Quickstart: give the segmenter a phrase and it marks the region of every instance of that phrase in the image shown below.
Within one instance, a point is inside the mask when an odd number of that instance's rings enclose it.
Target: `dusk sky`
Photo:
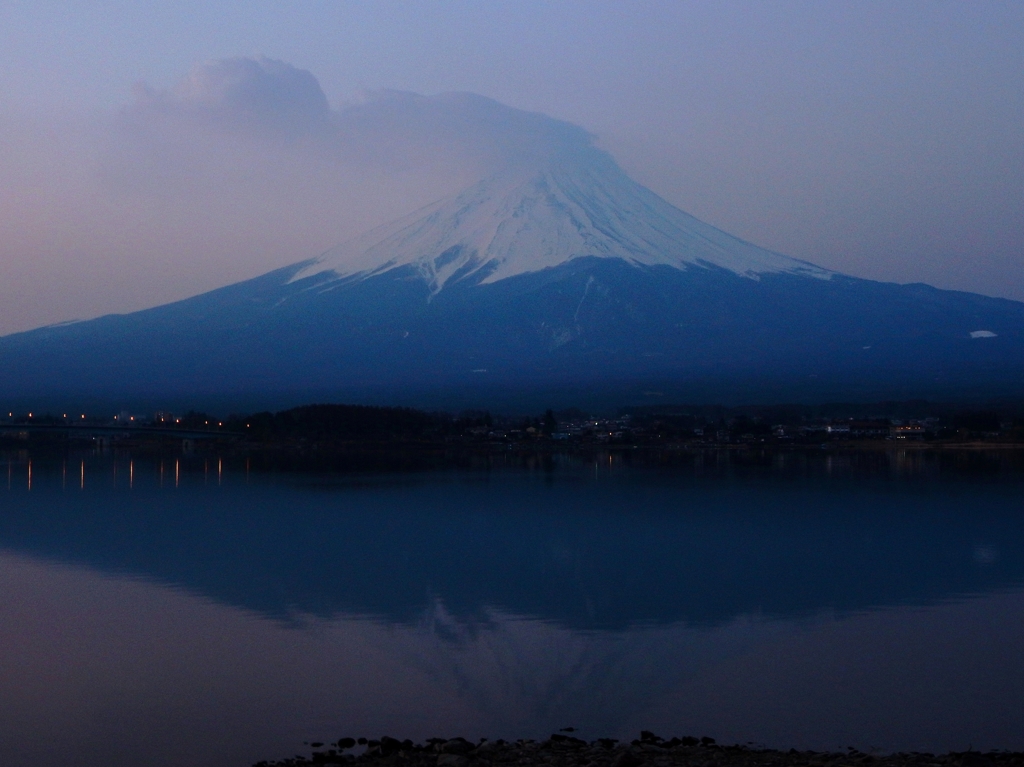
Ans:
[[[61,3],[36,1],[0,4],[0,333],[165,303],[315,256],[340,241],[458,190],[538,140],[548,122],[480,100],[437,95],[465,91],[580,126],[633,177],[684,210],[754,243],[855,276],[965,290],[1024,300],[1024,4],[1017,2],[550,2],[344,2]]]

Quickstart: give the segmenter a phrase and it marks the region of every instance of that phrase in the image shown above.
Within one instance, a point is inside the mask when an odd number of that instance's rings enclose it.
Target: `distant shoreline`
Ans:
[[[409,408],[316,403],[281,411],[219,417],[201,412],[140,414],[123,411],[115,416],[29,413],[0,417],[0,447],[76,445],[128,449],[193,451],[203,449],[263,451],[272,450],[467,450],[481,453],[515,451],[558,453],[605,451],[808,450],[864,451],[891,450],[1019,450],[1024,448],[1024,410],[959,410],[919,403],[905,403],[896,410],[883,403],[864,414],[816,412],[795,406],[776,406],[753,410],[674,406],[658,410],[642,408],[612,416],[596,416],[572,409],[521,417],[493,416],[489,411],[431,412]]]
[[[1024,441],[871,440],[782,441],[638,441],[634,442],[564,441],[541,439],[526,441],[497,441],[458,437],[440,440],[396,439],[392,440],[354,439],[249,441],[235,436],[212,434],[205,440],[156,435],[127,436],[111,439],[79,438],[60,435],[46,435],[40,439],[30,432],[0,428],[0,451],[116,450],[149,453],[213,453],[227,455],[301,455],[313,453],[324,455],[404,453],[426,455],[445,453],[487,455],[551,455],[636,454],[759,453],[820,454],[916,452],[1014,452],[1024,450]]]

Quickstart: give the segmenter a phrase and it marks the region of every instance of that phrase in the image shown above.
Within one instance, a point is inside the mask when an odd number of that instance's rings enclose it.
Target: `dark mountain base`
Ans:
[[[74,404],[228,407],[238,410],[282,407],[316,400],[453,408],[534,409],[538,407],[607,407],[664,401],[739,403],[850,401],[921,398],[974,400],[1024,395],[1024,304],[917,285],[896,285],[836,276],[831,281],[775,273],[751,280],[720,269],[639,267],[614,259],[580,258],[550,269],[487,284],[457,283],[434,295],[412,266],[365,279],[327,282],[318,277],[287,283],[297,266],[167,306],[132,314],[37,330],[0,339],[0,396],[5,402],[70,407]]]

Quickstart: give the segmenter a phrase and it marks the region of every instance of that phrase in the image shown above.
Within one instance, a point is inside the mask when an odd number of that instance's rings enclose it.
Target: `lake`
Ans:
[[[1016,452],[895,451],[867,453],[736,453],[479,456],[454,468],[402,459],[404,470],[297,458],[286,461],[242,456],[6,453],[0,468],[0,763],[6,766],[239,765],[310,752],[306,742],[363,736],[539,737],[572,725],[581,737],[633,738],[642,730],[777,747],[879,750],[1024,749],[1024,458]]]

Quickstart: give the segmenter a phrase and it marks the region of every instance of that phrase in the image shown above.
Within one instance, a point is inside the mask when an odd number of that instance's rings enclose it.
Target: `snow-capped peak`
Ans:
[[[511,168],[480,182],[449,199],[445,199],[330,250],[297,274],[292,280],[332,271],[339,277],[374,274],[413,264],[436,292],[452,279],[488,283],[555,266],[582,256],[617,258],[636,265],[665,265],[684,270],[690,268],[722,268],[753,280],[766,273],[787,273],[827,279],[833,272],[747,243],[689,215],[633,181],[603,152],[589,148],[550,159],[539,166]]]

